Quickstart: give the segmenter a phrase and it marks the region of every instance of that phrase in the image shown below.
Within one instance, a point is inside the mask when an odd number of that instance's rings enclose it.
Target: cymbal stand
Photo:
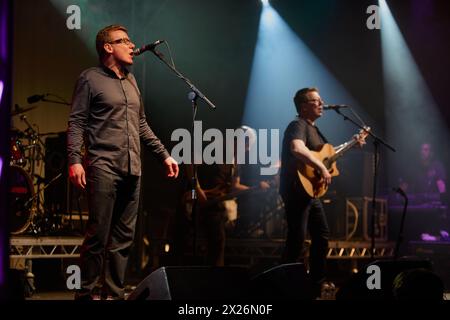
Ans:
[[[41,192],[45,190],[53,181],[53,180],[46,186],[42,190],[40,187],[42,179],[40,176],[36,175],[36,161],[37,161],[43,158],[42,150],[45,146],[38,133],[29,122],[24,114],[19,117],[28,127],[25,131],[27,137],[29,142],[28,148],[30,149],[30,153],[29,157],[30,165],[28,171],[30,175],[34,186],[36,183],[37,187],[36,194],[32,197],[26,202],[27,205],[31,204],[32,206],[35,202],[36,208],[36,213],[33,218],[31,225],[33,234],[37,234],[41,232],[42,226],[36,226],[36,220],[39,216],[42,220],[45,212],[41,206]],[[36,177],[37,181],[35,182]]]
[[[24,206],[25,208],[27,207],[37,199],[40,199],[41,193],[42,193],[57,180],[62,176],[62,172],[56,176],[47,184],[41,189],[40,186],[41,182],[38,182],[38,192],[33,196],[25,202]],[[42,221],[39,221],[37,224],[36,221],[32,221],[32,233],[34,234],[38,234],[43,232],[43,227],[46,227],[47,223],[46,219],[42,219],[44,220],[44,225],[42,225]],[[43,218],[42,216],[41,219]],[[49,230],[44,230],[47,231]]]
[[[25,131],[29,140],[30,144],[29,143],[29,148],[32,148],[32,152],[30,158],[30,174],[33,178],[34,177],[35,171],[35,161],[36,159],[40,159],[42,156],[41,149],[45,146],[39,135],[39,133],[34,130],[32,126],[27,119],[26,115],[21,115],[20,118],[28,127]]]

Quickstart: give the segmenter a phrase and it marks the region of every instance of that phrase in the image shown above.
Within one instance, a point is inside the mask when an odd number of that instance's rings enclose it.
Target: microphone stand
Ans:
[[[375,218],[376,204],[377,182],[378,173],[379,151],[379,145],[382,144],[393,152],[397,152],[394,148],[386,142],[381,139],[371,131],[366,132],[373,138],[374,152],[373,150],[374,155],[373,159],[374,159],[373,181],[372,204],[372,208],[371,217],[372,215],[371,224],[371,259],[374,260],[375,252]],[[364,126],[359,124],[355,121],[342,113],[338,108],[332,110],[334,110],[344,118],[363,130],[367,130]],[[354,115],[356,113],[349,107],[349,108]]]
[[[408,198],[404,191],[399,188],[393,189],[405,199],[402,215],[400,226],[399,234],[397,240],[395,249],[394,254],[394,260],[397,260],[398,258],[400,246],[403,241],[404,235],[403,236],[404,225],[408,204]]]
[[[70,106],[70,103],[60,101],[54,100],[44,98],[43,97],[41,101],[46,102],[48,102],[58,104],[66,105]]]
[[[170,64],[164,59],[162,54],[154,49],[149,50],[172,71],[176,74],[176,76],[182,80],[188,85],[191,90],[188,94],[188,98],[191,102],[192,110],[192,116],[191,137],[195,136],[194,135],[194,131],[195,121],[198,105],[197,104],[197,99],[200,98],[209,105],[210,108],[214,110],[216,107],[192,82],[177,70],[174,66]],[[198,200],[196,188],[198,184],[197,167],[195,163],[194,156],[194,147],[192,144],[191,147],[192,175],[191,182],[192,220],[193,222],[193,256],[196,257],[197,255],[196,249],[197,241],[197,227],[198,223],[197,212],[197,204]]]
[[[170,69],[177,75],[177,77],[184,81],[190,88],[193,93],[194,93],[208,104],[212,109],[216,109],[216,107],[199,89],[195,87],[195,85],[187,78],[182,74],[173,66],[163,59],[163,55],[159,52],[153,49],[154,50],[149,50],[160,60]]]
[[[192,166],[191,189],[192,216],[193,228],[193,257],[197,257],[197,239],[198,219],[197,212],[198,198],[196,188],[198,184],[197,166],[196,166],[194,158],[195,154],[194,148],[191,144],[191,156]],[[192,109],[192,116],[191,137],[194,137],[194,132],[195,120],[198,108],[197,101],[198,95],[194,91],[188,92],[188,97],[191,101]]]
[[[28,139],[31,141],[32,149],[30,165],[30,174],[33,180],[35,175],[36,167],[36,160],[39,160],[39,157],[43,156],[42,151],[42,147],[45,151],[45,145],[42,140],[38,132],[35,131],[32,126],[27,119],[26,115],[21,115],[20,118],[28,127],[28,130],[32,133],[28,135]],[[39,211],[40,209],[38,206],[37,210]]]
[[[33,102],[33,103],[36,102],[40,101],[52,103],[57,104],[68,105],[68,106],[72,105],[65,100],[57,95],[51,93],[47,93],[45,94],[40,96],[39,100]],[[56,100],[45,98],[49,96],[52,96],[59,99],[60,100]]]

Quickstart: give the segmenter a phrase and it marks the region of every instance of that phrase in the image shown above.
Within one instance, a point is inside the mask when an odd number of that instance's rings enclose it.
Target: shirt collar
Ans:
[[[114,78],[119,79],[114,71],[102,64],[100,64],[99,67],[108,75]],[[124,75],[125,73],[125,78],[127,78],[129,73],[129,70],[125,67],[123,67]]]

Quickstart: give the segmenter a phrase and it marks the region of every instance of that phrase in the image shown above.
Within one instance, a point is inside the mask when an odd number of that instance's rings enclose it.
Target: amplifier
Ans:
[[[379,198],[375,199],[375,213],[372,212],[372,198],[365,197],[346,198],[346,240],[349,240],[353,238],[364,240],[371,240],[372,217],[375,216],[375,227],[374,229],[375,239],[379,241],[385,241],[388,239],[387,228],[388,223],[387,206],[387,200]]]

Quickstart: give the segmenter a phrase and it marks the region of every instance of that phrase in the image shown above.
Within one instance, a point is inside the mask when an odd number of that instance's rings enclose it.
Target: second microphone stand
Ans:
[[[361,129],[366,131],[373,139],[374,150],[373,153],[374,154],[373,159],[374,170],[373,171],[373,180],[372,201],[371,224],[371,250],[370,248],[371,255],[371,259],[374,260],[375,256],[375,222],[376,206],[377,184],[378,171],[379,155],[379,145],[382,144],[395,153],[397,151],[390,145],[377,136],[370,130],[368,131],[364,124],[361,125],[341,112],[338,108],[335,108],[334,111],[341,115],[344,119],[349,121]],[[349,108],[356,117],[360,119],[354,112],[351,108]]]
[[[174,66],[170,64],[164,59],[162,54],[154,49],[149,50],[182,80],[188,85],[191,91],[189,92],[188,97],[191,102],[192,110],[192,114],[191,137],[195,137],[194,136],[195,121],[198,107],[197,103],[197,99],[200,98],[208,104],[212,110],[216,109],[216,107],[194,84],[187,78],[177,70]],[[191,156],[192,166],[191,189],[192,216],[193,226],[193,256],[196,257],[197,235],[197,230],[198,220],[197,216],[198,198],[196,189],[198,185],[198,180],[197,169],[194,158],[194,147],[191,142]]]

